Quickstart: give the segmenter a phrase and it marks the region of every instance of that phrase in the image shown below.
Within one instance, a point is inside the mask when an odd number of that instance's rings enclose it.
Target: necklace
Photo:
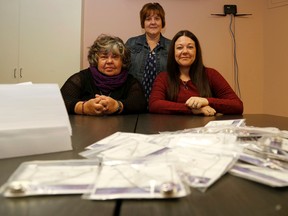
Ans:
[[[188,90],[188,87],[187,82],[189,81],[185,81],[181,80],[183,85],[186,90]]]
[[[110,96],[112,92],[111,92],[107,95],[106,96],[110,97]],[[106,95],[104,94],[103,94],[101,90],[100,89],[100,94],[103,95]]]

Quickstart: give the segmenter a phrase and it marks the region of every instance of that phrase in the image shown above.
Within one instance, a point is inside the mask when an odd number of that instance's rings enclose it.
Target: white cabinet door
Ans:
[[[81,14],[82,0],[18,0],[18,5],[19,9],[18,14],[18,39],[14,41],[11,39],[9,43],[18,43],[18,54],[19,56],[17,70],[19,78],[16,82],[22,82],[31,81],[34,83],[58,83],[60,87],[70,75],[80,70],[81,46]],[[12,66],[12,77],[14,77],[14,70],[15,66]],[[12,0],[0,0],[8,2]],[[3,54],[1,50],[1,57]],[[3,28],[1,27],[1,33]],[[17,17],[17,9],[16,14]]]
[[[18,62],[18,55],[19,49],[18,51],[19,29],[19,7],[18,0],[0,0],[0,83],[14,83],[18,82],[19,77]]]

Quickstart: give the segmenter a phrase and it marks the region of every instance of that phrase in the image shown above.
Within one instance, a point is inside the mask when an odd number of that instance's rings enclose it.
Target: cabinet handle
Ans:
[[[14,69],[14,78],[16,78],[16,73],[17,69],[15,67]]]
[[[22,78],[22,68],[20,68],[20,78]]]

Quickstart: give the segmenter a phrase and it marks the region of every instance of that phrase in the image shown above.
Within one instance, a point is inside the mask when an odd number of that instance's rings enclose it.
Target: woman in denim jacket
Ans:
[[[166,71],[167,57],[170,44],[170,40],[162,36],[161,31],[165,26],[165,13],[162,7],[159,3],[146,3],[142,8],[140,12],[140,16],[141,26],[144,30],[145,34],[134,37],[127,40],[126,45],[131,51],[131,65],[129,71],[135,78],[141,82],[145,92],[145,96],[148,102],[153,82],[155,78],[158,73],[162,71]]]

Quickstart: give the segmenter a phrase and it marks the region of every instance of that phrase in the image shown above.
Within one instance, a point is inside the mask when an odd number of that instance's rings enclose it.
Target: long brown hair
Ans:
[[[212,95],[210,87],[207,76],[205,72],[205,67],[203,63],[201,49],[200,44],[196,36],[191,32],[187,30],[181,30],[172,39],[170,48],[168,54],[167,66],[168,78],[168,97],[170,101],[175,101],[179,92],[179,85],[180,73],[179,66],[175,59],[175,43],[179,37],[184,36],[188,37],[195,42],[196,50],[196,57],[193,63],[190,68],[189,75],[191,80],[196,86],[199,93],[201,97],[211,97]]]

